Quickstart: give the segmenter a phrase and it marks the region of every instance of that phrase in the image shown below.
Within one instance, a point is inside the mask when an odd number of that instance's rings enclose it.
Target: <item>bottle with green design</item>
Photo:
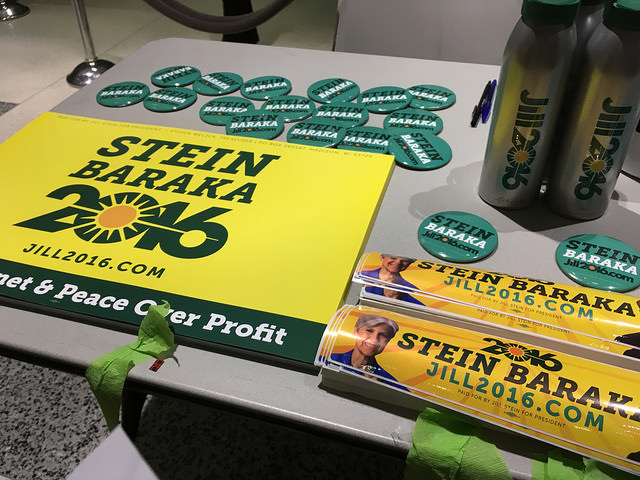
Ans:
[[[557,213],[572,218],[587,220],[596,218],[604,214],[607,208],[624,161],[629,141],[637,124],[640,104],[640,0],[618,0],[606,4],[602,23],[591,36],[587,44],[583,67],[575,95],[583,101],[575,103],[568,117],[555,164],[545,195],[546,204]]]
[[[540,189],[559,112],[576,45],[576,32],[574,22],[581,0],[523,0],[521,16],[510,36],[506,46],[502,62],[478,193],[483,200],[493,206],[512,209],[526,208],[539,199]]]

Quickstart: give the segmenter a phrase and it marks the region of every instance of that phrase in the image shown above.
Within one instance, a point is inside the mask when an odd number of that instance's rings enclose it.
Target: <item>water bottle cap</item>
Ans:
[[[603,16],[603,21],[606,26],[610,28],[618,28],[626,30],[640,31],[640,0],[616,0],[618,1],[606,2],[605,9]]]
[[[551,24],[571,23],[575,20],[580,3],[580,0],[524,0],[522,6],[521,13],[523,18],[540,23]]]

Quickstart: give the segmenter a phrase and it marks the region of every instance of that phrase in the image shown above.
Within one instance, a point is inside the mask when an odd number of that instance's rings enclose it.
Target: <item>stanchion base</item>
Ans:
[[[10,1],[2,1],[0,4],[0,21],[6,21],[18,18],[26,15],[30,12],[29,8],[16,2]]]
[[[89,84],[103,73],[114,65],[114,63],[104,60],[95,59],[97,60],[88,60],[76,66],[72,72],[66,76],[67,82],[72,86],[81,87]]]

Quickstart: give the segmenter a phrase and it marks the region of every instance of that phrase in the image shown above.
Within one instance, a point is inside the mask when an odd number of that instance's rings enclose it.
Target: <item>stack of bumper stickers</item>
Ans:
[[[441,263],[367,252],[360,260],[353,280],[364,284],[360,306],[343,306],[328,325],[316,356],[316,364],[322,366],[327,385],[410,407],[432,403],[600,460],[634,473],[640,472],[640,397],[637,386],[640,381],[640,308],[635,297],[501,274]]]

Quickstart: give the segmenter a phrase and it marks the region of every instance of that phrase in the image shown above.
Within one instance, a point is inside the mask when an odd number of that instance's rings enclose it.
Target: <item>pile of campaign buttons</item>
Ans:
[[[236,73],[224,71],[203,74],[195,66],[179,65],[159,69],[150,76],[151,84],[159,88],[153,92],[145,83],[131,81],[114,84],[104,88],[97,94],[96,101],[106,107],[124,107],[140,103],[150,111],[164,113],[182,110],[194,104],[199,96],[213,97],[199,108],[199,119],[206,124],[224,127],[226,134],[267,139],[275,139],[284,132],[286,123],[292,123],[287,132],[286,141],[311,146],[352,150],[394,155],[398,165],[411,170],[430,170],[442,167],[451,160],[452,152],[446,141],[437,136],[443,129],[443,121],[434,111],[449,107],[456,101],[455,93],[443,86],[422,84],[406,88],[399,86],[383,86],[361,90],[359,85],[351,79],[339,77],[320,79],[307,87],[305,96],[291,94],[293,86],[291,80],[279,75],[259,76],[246,80]],[[366,125],[372,115],[384,115],[382,127]]]

